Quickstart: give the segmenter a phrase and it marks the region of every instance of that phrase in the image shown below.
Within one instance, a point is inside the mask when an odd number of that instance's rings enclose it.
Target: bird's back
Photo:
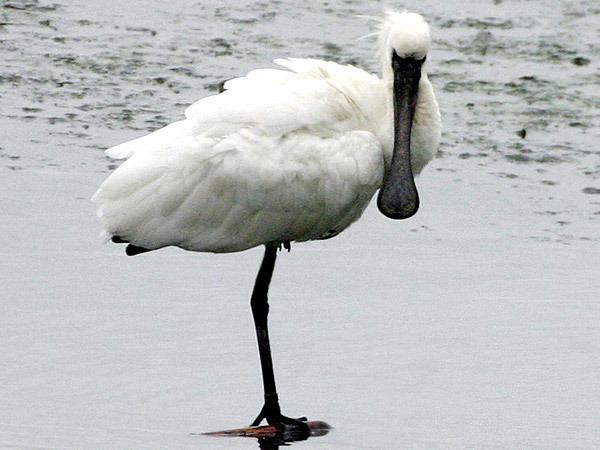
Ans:
[[[172,245],[196,251],[232,252],[271,242],[298,241],[325,238],[337,234],[358,218],[381,183],[384,165],[381,144],[373,133],[366,109],[383,107],[381,83],[377,78],[353,67],[312,60],[277,61],[292,70],[261,69],[226,83],[224,93],[202,99],[188,108],[185,119],[146,136],[108,150],[107,154],[114,158],[129,158],[102,185],[93,198],[107,233],[148,249]]]

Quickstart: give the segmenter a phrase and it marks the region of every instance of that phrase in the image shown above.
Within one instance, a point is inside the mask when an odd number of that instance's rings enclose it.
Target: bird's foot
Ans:
[[[276,426],[280,435],[279,437],[283,442],[304,440],[311,436],[311,432],[307,422],[307,417],[302,417],[297,419],[288,417],[281,414],[277,396],[265,396],[265,403],[259,414],[252,423],[252,426],[258,426],[265,418],[269,425]]]
[[[269,423],[276,426],[280,435],[279,438],[284,442],[300,441],[308,439],[311,435],[310,427],[308,426],[306,417],[302,417],[297,419],[287,417],[280,414],[279,417],[275,418],[272,423],[269,419]]]

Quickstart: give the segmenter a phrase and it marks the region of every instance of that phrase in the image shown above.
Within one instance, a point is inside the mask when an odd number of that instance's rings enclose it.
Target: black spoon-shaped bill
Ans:
[[[412,172],[410,150],[412,125],[418,94],[418,89],[421,73],[421,69],[424,59],[419,60],[411,57],[401,58],[394,52],[392,56],[392,66],[394,75],[393,94],[394,116],[394,139],[392,160],[384,176],[383,183],[378,196],[377,204],[380,211],[386,216],[392,219],[407,219],[416,213],[419,207],[419,199]]]

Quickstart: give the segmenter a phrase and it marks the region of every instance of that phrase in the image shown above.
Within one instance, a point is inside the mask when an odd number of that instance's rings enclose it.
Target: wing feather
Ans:
[[[226,82],[226,92],[197,101],[186,110],[186,119],[172,124],[149,135],[109,149],[106,154],[114,158],[128,158],[101,186],[92,199],[98,204],[98,213],[108,234],[119,236],[138,246],[151,249],[175,245],[191,250],[221,252],[239,251],[272,241],[320,239],[339,232],[359,217],[380,184],[383,174],[383,158],[380,141],[365,126],[355,104],[331,82],[332,71],[349,71],[357,77],[371,76],[357,69],[311,60],[277,60],[291,70],[266,69],[250,72],[247,76]]]

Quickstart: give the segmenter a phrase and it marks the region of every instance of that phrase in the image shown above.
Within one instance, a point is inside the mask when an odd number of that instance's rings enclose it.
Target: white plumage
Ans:
[[[383,180],[391,161],[394,142],[393,78],[390,56],[392,50],[401,56],[425,57],[429,46],[429,30],[422,18],[415,14],[387,11],[381,27],[380,51],[383,68],[381,78],[354,67],[310,59],[275,60],[283,69],[259,69],[227,82],[223,93],[201,99],[186,109],[185,118],[148,135],[109,149],[106,155],[116,159],[127,159],[101,186],[92,199],[98,206],[98,214],[107,233],[148,250],[171,245],[194,251],[236,252],[260,245],[328,238],[337,234],[359,218]],[[423,70],[419,83],[410,144],[412,172],[418,173],[435,154],[440,136],[440,117],[432,87]]]
[[[316,422],[326,431],[330,428],[325,423],[288,418],[281,413],[274,376],[267,321],[268,311],[268,290],[279,246],[292,242],[333,237],[359,218],[378,188],[378,209],[389,218],[406,219],[417,212],[420,203],[413,178],[435,154],[440,136],[440,119],[437,103],[423,66],[429,46],[429,28],[420,15],[387,11],[380,29],[381,78],[354,67],[310,59],[275,60],[284,69],[261,69],[227,82],[223,93],[200,100],[187,109],[184,119],[148,135],[107,150],[111,158],[127,159],[101,186],[93,197],[106,232],[116,242],[129,244],[126,251],[130,255],[167,246],[176,246],[193,251],[236,252],[264,244],[266,250],[250,297],[263,376],[264,404],[252,425],[257,426],[264,420],[275,426],[282,441],[307,439]]]

